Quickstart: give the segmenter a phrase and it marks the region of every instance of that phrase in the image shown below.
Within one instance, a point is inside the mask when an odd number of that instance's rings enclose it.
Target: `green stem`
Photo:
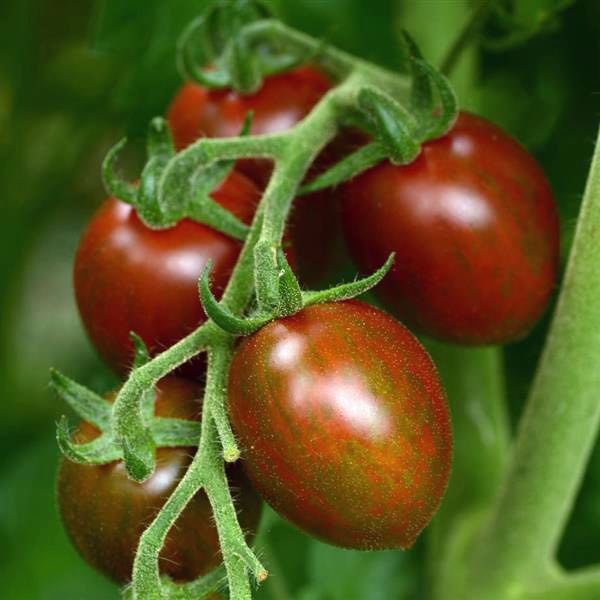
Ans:
[[[135,599],[153,600],[163,598],[158,565],[158,556],[169,531],[187,504],[200,489],[204,487],[213,508],[221,545],[221,550],[229,581],[231,600],[245,600],[250,598],[250,591],[247,568],[260,580],[266,578],[266,571],[246,546],[243,533],[238,523],[221,456],[214,415],[223,409],[226,397],[228,367],[232,353],[231,344],[224,341],[211,347],[203,407],[201,440],[198,451],[180,482],[159,513],[141,537],[133,568],[133,590]],[[223,334],[223,341],[228,338]]]
[[[221,448],[226,459],[234,460],[239,454],[225,411],[226,388],[234,338],[209,321],[187,337],[141,367],[134,370],[115,401],[111,423],[122,445],[128,474],[139,481],[149,476],[154,466],[152,438],[144,423],[140,406],[143,393],[169,372],[205,348],[210,351],[199,448],[186,474],[154,521],[142,536],[134,566],[133,594],[138,600],[161,597],[158,556],[168,532],[187,503],[200,488],[204,487],[212,507],[218,532],[232,600],[249,600],[251,591],[248,573],[253,573],[257,581],[264,579],[267,573],[245,541],[238,522],[226,479]],[[251,157],[270,157],[275,163],[274,173],[261,201],[237,263],[221,301],[222,307],[235,316],[244,314],[255,293],[261,307],[261,298],[267,298],[277,284],[275,275],[279,272],[277,256],[291,204],[306,173],[317,154],[336,134],[344,116],[357,106],[358,93],[365,85],[381,81],[388,93],[395,93],[400,101],[408,98],[408,86],[406,80],[336,50],[329,49],[322,54],[335,64],[344,81],[326,95],[296,127],[282,134],[198,141],[172,159],[163,172],[159,185],[159,197],[164,201],[175,201],[191,192],[203,169],[217,161]],[[248,27],[245,33],[258,38],[266,34],[315,49],[318,43],[275,22],[262,22]]]
[[[527,582],[547,572],[575,498],[596,436],[600,417],[598,360],[600,356],[600,313],[598,302],[600,295],[600,245],[597,240],[600,229],[600,144],[597,143],[573,245],[556,311],[526,409],[520,425],[512,462],[494,512],[474,551],[471,590],[472,597],[492,600],[510,598],[510,594],[519,592]]]
[[[246,36],[248,42],[258,44],[273,40],[285,46],[297,54],[309,57],[314,57],[313,61],[325,71],[338,80],[343,80],[356,71],[368,71],[370,75],[370,82],[386,89],[389,93],[403,97],[407,95],[410,82],[408,78],[363,60],[353,55],[326,44],[294,29],[288,27],[278,20],[269,20],[256,21],[243,29],[242,35]]]

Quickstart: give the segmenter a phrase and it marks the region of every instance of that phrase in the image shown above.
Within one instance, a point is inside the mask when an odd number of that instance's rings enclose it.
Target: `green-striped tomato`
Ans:
[[[58,504],[64,526],[75,547],[89,564],[121,585],[130,581],[134,556],[140,536],[173,491],[189,465],[194,448],[162,448],[157,450],[157,466],[155,472],[146,482],[139,484],[128,478],[122,461],[96,466],[82,465],[63,460],[59,470],[57,486]],[[160,571],[176,580],[193,580],[218,565],[220,561],[218,536],[214,523],[211,507],[204,492],[198,492],[186,507],[169,533],[160,556]],[[199,419],[201,390],[200,386],[180,378],[170,377],[161,381],[157,389],[155,412],[158,416],[189,419]],[[230,483],[235,491],[241,524],[246,531],[255,531],[260,514],[260,501],[238,465],[228,471]],[[83,422],[74,435],[75,442],[88,443],[100,433],[89,423]]]
[[[229,384],[229,409],[233,427],[243,448],[246,470],[253,484],[271,506],[296,525],[316,537],[333,544],[357,549],[405,548],[411,546],[436,511],[447,486],[451,459],[451,428],[445,395],[433,362],[415,337],[402,325],[384,313],[357,300],[309,307],[293,316],[270,323],[242,343],[233,359]]]

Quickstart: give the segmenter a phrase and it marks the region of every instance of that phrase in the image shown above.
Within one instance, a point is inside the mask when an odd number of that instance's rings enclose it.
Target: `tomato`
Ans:
[[[461,344],[495,344],[509,342],[525,335],[540,317],[552,292],[557,272],[559,249],[559,221],[551,189],[539,165],[520,145],[491,123],[475,115],[461,113],[455,126],[445,137],[424,144],[421,155],[409,166],[396,166],[384,161],[343,186],[343,213],[345,234],[351,253],[361,270],[368,273],[379,267],[392,251],[397,253],[394,266],[376,291],[389,309],[406,323],[431,336]]]
[[[129,334],[132,330],[144,339],[152,355],[165,349],[195,329],[206,317],[200,304],[197,287],[198,278],[209,259],[213,261],[212,279],[215,292],[219,294],[225,287],[241,250],[241,243],[209,227],[187,219],[166,230],[151,230],[140,221],[133,207],[112,198],[105,201],[93,217],[82,237],[75,259],[74,284],[78,308],[90,338],[106,363],[119,373],[124,374],[131,366],[134,350]],[[258,192],[253,184],[241,174],[233,172],[211,196],[247,224],[251,222],[259,197]],[[193,365],[191,371],[202,371]]]
[[[93,567],[121,585],[130,581],[134,557],[140,535],[157,513],[174,489],[190,463],[195,448],[157,448],[157,467],[153,475],[141,485],[128,478],[122,461],[96,466],[79,465],[64,459],[60,465],[57,484],[58,505],[64,526],[74,545],[85,560]],[[218,536],[208,499],[202,491],[197,493],[184,510],[168,535],[160,556],[160,571],[176,580],[192,580],[212,569],[220,563]],[[155,414],[163,417],[198,419],[200,414],[201,386],[180,378],[170,377],[161,381],[157,388]],[[260,500],[249,484],[240,467],[236,465],[228,471],[231,486],[236,490],[237,505],[241,524],[245,531],[255,531],[260,515]],[[83,422],[74,434],[75,442],[84,443],[92,440],[100,434],[91,424]]]
[[[282,132],[291,128],[304,118],[331,87],[327,78],[313,67],[301,67],[289,72],[268,77],[256,93],[243,96],[232,90],[207,90],[193,83],[187,83],[179,91],[168,110],[168,118],[177,148],[182,149],[201,137],[227,137],[239,135],[248,111],[253,113],[251,133],[255,135]],[[291,217],[289,231],[297,256],[299,274],[305,285],[318,286],[343,264],[345,255],[340,228],[339,205],[337,195],[328,190],[304,196],[295,202]],[[342,137],[334,142],[321,154],[311,174],[321,172],[357,145],[356,135]],[[269,161],[257,158],[238,161],[238,168],[263,189],[273,168]]]
[[[229,410],[233,428],[241,445],[248,477],[265,500],[291,522],[319,539],[344,547],[362,549],[409,548],[437,509],[447,485],[451,459],[451,428],[445,395],[433,363],[421,345],[405,327],[378,309],[357,301],[315,305],[285,319],[272,322],[242,342],[232,361],[229,384]]]

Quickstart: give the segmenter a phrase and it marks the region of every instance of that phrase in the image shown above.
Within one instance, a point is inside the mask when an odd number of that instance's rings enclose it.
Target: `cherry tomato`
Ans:
[[[82,237],[75,260],[74,283],[77,302],[83,322],[93,343],[106,363],[119,373],[124,374],[131,366],[134,350],[129,334],[132,330],[143,339],[153,355],[165,349],[195,329],[206,317],[199,302],[197,281],[208,259],[213,260],[212,279],[215,292],[220,295],[227,282],[239,255],[241,243],[209,227],[187,219],[166,230],[151,230],[142,223],[131,206],[112,198],[105,201],[93,217]],[[247,224],[251,222],[259,197],[258,192],[253,184],[241,174],[232,172],[211,196]],[[189,370],[200,372],[195,364]]]
[[[314,68],[302,67],[289,72],[268,77],[256,93],[243,96],[231,90],[207,90],[193,83],[186,83],[175,97],[168,111],[168,118],[177,148],[181,149],[202,137],[228,137],[238,135],[248,112],[253,112],[251,133],[255,135],[282,132],[291,128],[304,118],[331,87],[327,78]],[[340,227],[339,202],[336,194],[329,190],[301,197],[295,202],[289,225],[290,236],[297,255],[299,276],[306,285],[314,287],[321,284],[344,263],[345,254]],[[312,175],[323,171],[356,145],[356,135],[340,137],[324,150],[311,171]],[[238,162],[237,167],[263,189],[268,180],[273,165],[267,160],[247,159]]]
[[[79,465],[63,459],[59,469],[57,485],[58,505],[64,526],[75,547],[89,564],[119,584],[130,582],[135,552],[140,536],[173,491],[190,463],[195,448],[159,448],[157,452],[157,467],[153,475],[141,485],[128,478],[122,461],[96,466]],[[160,555],[160,571],[176,580],[192,580],[212,569],[220,563],[218,537],[209,500],[201,490],[190,501],[169,533]],[[202,387],[181,378],[167,377],[158,384],[156,396],[155,414],[162,417],[199,419]],[[250,486],[240,467],[236,465],[227,472],[234,491],[241,524],[245,531],[255,531],[260,515],[260,498]],[[77,443],[89,442],[99,435],[98,429],[84,421],[73,435]]]
[[[270,323],[242,342],[234,357],[229,379],[229,408],[232,425],[242,447],[248,477],[266,501],[291,522],[317,538],[339,546],[361,549],[409,548],[437,510],[447,484],[451,459],[451,429],[445,395],[434,365],[422,346],[405,327],[381,311],[357,300],[313,306],[287,318]]]
[[[559,249],[559,221],[551,189],[539,165],[520,145],[487,120],[462,112],[456,124],[446,136],[425,144],[420,156],[408,166],[397,166],[384,162],[355,178],[343,187],[344,229],[351,253],[361,270],[371,272],[382,264],[392,251],[396,253],[395,265],[376,291],[391,311],[408,324],[427,334],[447,341],[464,344],[494,344],[510,342],[526,334],[540,317],[552,292],[557,272]]]

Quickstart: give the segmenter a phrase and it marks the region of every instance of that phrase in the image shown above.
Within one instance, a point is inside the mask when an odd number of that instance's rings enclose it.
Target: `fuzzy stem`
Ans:
[[[158,567],[158,556],[169,531],[187,504],[203,486],[212,505],[221,543],[221,550],[228,576],[231,600],[245,600],[251,597],[246,567],[248,561],[258,580],[266,577],[266,571],[247,546],[236,516],[223,466],[214,415],[225,403],[228,368],[232,352],[230,343],[224,341],[219,345],[215,345],[209,353],[209,362],[203,409],[201,440],[199,448],[184,476],[157,516],[141,537],[134,564],[133,577],[134,598],[148,600],[163,598]]]
[[[576,496],[597,432],[600,417],[598,360],[600,356],[600,313],[598,302],[600,294],[600,246],[597,241],[600,228],[600,145],[597,143],[572,249],[556,311],[526,409],[520,425],[511,467],[504,482],[503,491],[488,524],[476,546],[472,566],[471,596],[492,600],[509,598],[511,593],[518,593],[531,578],[542,576],[548,569]]]
[[[132,421],[141,420],[140,403],[142,393],[175,367],[187,360],[205,346],[210,348],[200,443],[198,451],[185,475],[154,521],[142,536],[135,561],[133,587],[135,599],[161,598],[158,556],[167,534],[186,505],[200,488],[204,487],[213,509],[229,583],[230,597],[234,600],[249,600],[251,591],[247,573],[252,572],[258,582],[268,575],[246,543],[238,522],[225,475],[223,459],[219,451],[222,443],[226,457],[232,458],[237,449],[225,413],[226,390],[233,337],[219,329],[214,323],[208,322],[182,341],[133,372],[116,401],[113,416],[115,425],[127,433]],[[275,157],[275,171],[260,203],[240,256],[221,301],[224,307],[236,315],[243,312],[252,298],[254,287],[254,250],[262,242],[275,249],[280,242],[294,195],[311,163],[319,151],[336,133],[340,116],[356,97],[363,78],[358,73],[330,92],[298,126],[277,138],[278,153]],[[210,162],[215,158],[210,152],[216,145],[198,142],[187,154],[178,155],[167,171],[163,180],[168,187],[198,159]],[[244,152],[249,151],[251,144],[245,142]],[[260,145],[264,137],[254,139]],[[223,143],[222,148],[234,147]]]

